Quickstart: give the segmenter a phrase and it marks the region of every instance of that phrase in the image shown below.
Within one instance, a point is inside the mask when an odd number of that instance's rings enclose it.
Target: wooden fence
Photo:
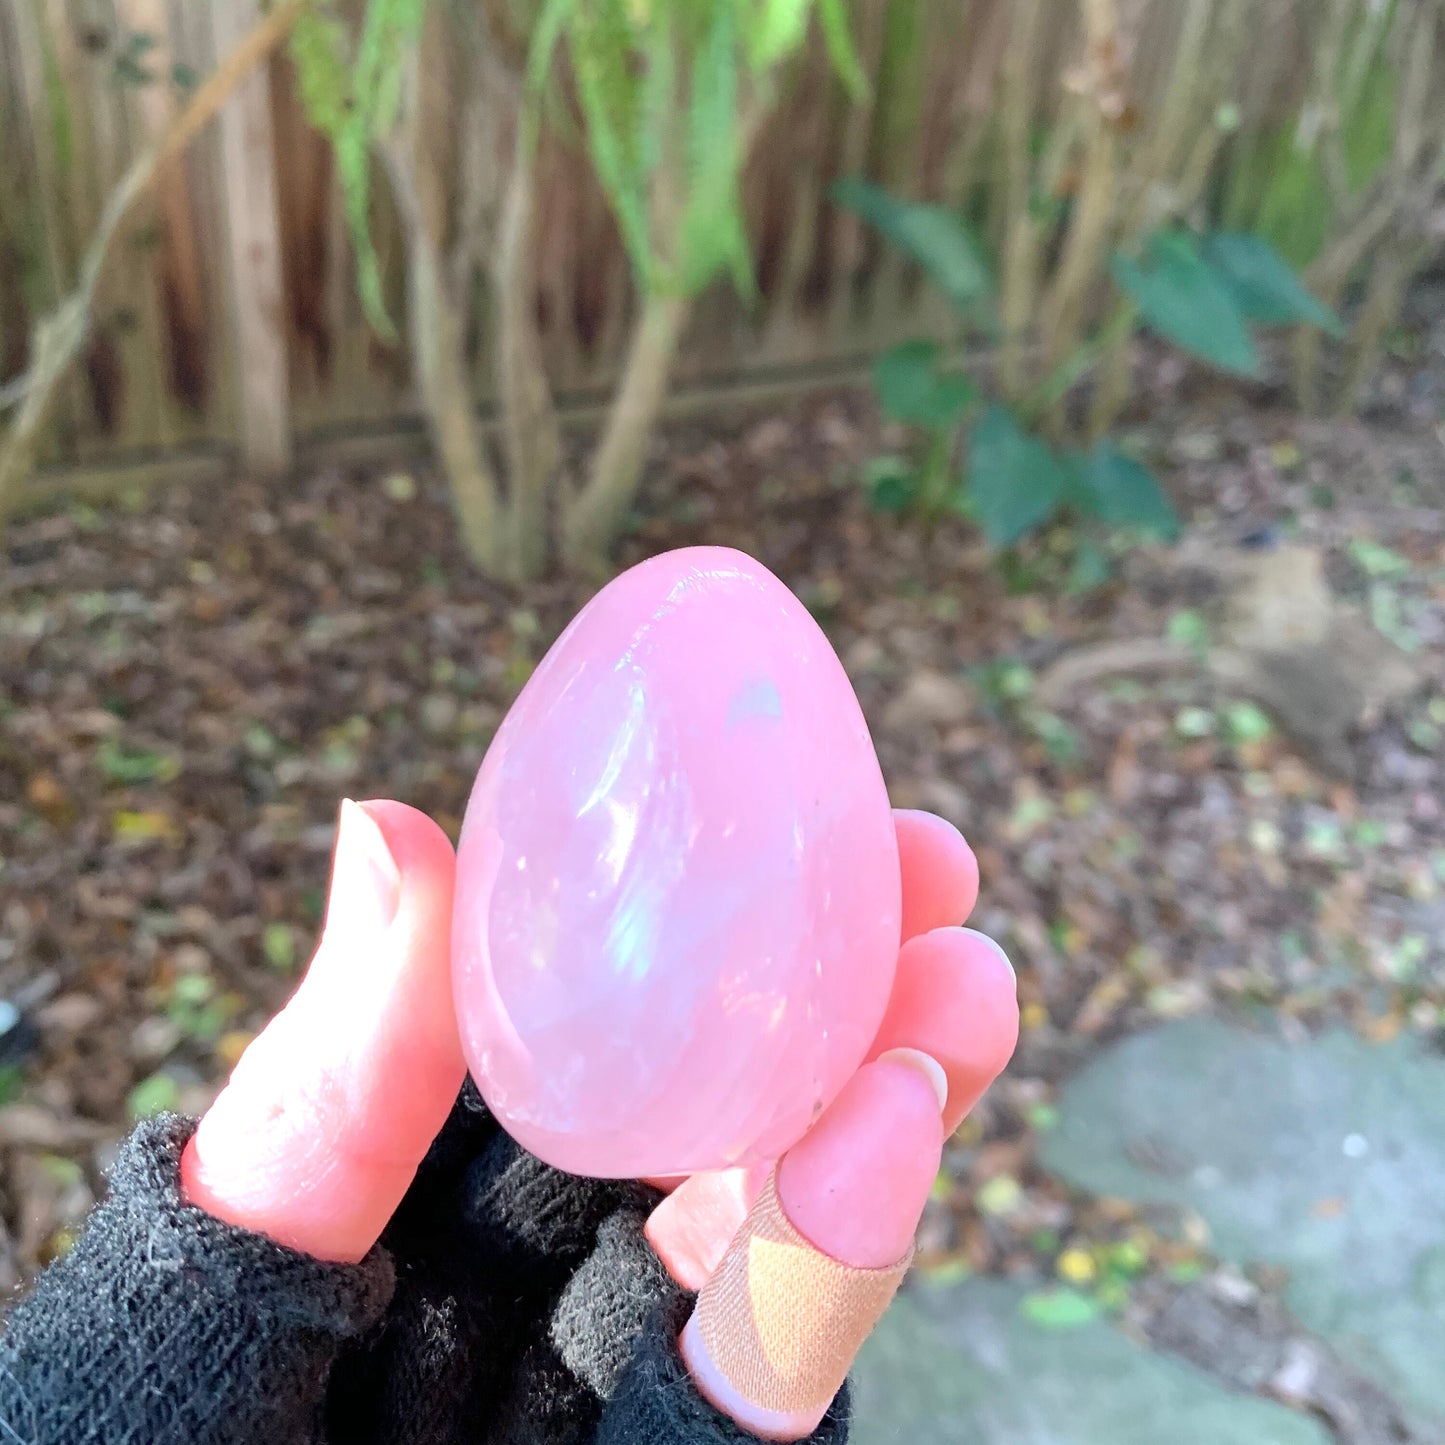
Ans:
[[[67,383],[44,461],[70,465],[182,445],[286,447],[295,432],[365,428],[415,414],[404,348],[382,343],[361,315],[332,158],[303,115],[289,62],[278,58],[163,175],[118,244],[101,292],[98,322],[82,366]],[[753,376],[854,358],[918,323],[917,280],[828,199],[834,178],[862,173],[906,194],[965,207],[999,243],[1011,179],[1000,171],[1000,85],[1027,103],[1022,121],[1043,137],[1082,84],[1081,16],[1104,0],[856,0],[853,23],[873,89],[864,104],[848,97],[817,45],[794,70],[759,143],[745,183],[760,298],[748,308],[721,287],[698,308],[677,374],[681,382]],[[258,11],[257,0],[0,0],[0,387],[26,366],[29,321],[69,289],[103,203],[132,157],[167,124],[194,84]],[[1164,98],[1192,86],[1183,125],[1221,128],[1207,199],[1248,223],[1253,202],[1232,180],[1258,164],[1261,144],[1307,127],[1323,51],[1339,41],[1342,17],[1381,10],[1376,0],[1107,0],[1131,45],[1113,60],[1136,149],[1156,144]],[[632,303],[630,274],[613,223],[575,136],[560,126],[542,138],[537,305],[549,367],[562,394],[605,388],[619,356]],[[434,45],[428,53],[427,101],[453,213],[466,209],[466,134],[485,73],[459,64],[466,49]],[[381,185],[374,228],[394,315],[402,310],[401,236]],[[491,388],[483,286],[470,322],[478,402]],[[1142,185],[1189,164],[1191,134],[1173,137],[1179,156],[1138,174]],[[1034,13],[1026,45],[1019,26]]]

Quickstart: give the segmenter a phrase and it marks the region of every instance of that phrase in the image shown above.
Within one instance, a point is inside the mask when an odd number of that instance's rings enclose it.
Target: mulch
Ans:
[[[954,1141],[923,1234],[923,1266],[944,1275],[971,1270],[1113,1270],[1124,1283],[1153,1264],[1187,1274],[1208,1243],[1188,1221],[1167,1227],[1106,1202],[1071,1199],[1033,1164],[1060,1079],[1102,1042],[1147,1023],[1207,1010],[1277,1014],[1298,1030],[1343,1025],[1383,1040],[1407,1029],[1438,1041],[1445,1026],[1445,446],[1412,368],[1365,423],[1303,422],[1265,397],[1179,387],[1156,397],[1137,434],[1190,522],[1191,537],[1219,548],[1268,545],[1277,537],[1322,548],[1337,589],[1358,601],[1420,668],[1418,694],[1355,740],[1352,777],[1327,774],[1249,707],[1201,678],[1110,682],[1052,713],[1031,698],[1038,672],[1071,648],[1107,637],[1194,635],[1200,604],[1160,551],[1123,562],[1115,581],[1084,597],[1068,596],[1061,557],[1046,541],[1007,579],[961,522],[924,534],[868,509],[856,479],[865,460],[896,444],[862,397],[846,394],[666,432],[621,561],[704,540],[749,550],[790,583],[830,633],[864,702],[896,804],[935,809],[965,829],[983,864],[979,926],[999,936],[1018,963],[1025,1034],[1011,1073]],[[101,510],[77,503],[10,528],[0,580],[0,1092],[0,1289],[17,1283],[67,1246],[131,1117],[160,1107],[203,1108],[245,1044],[293,987],[317,933],[339,798],[395,796],[432,813],[454,837],[475,770],[510,699],[591,587],[559,576],[517,592],[479,580],[462,556],[442,485],[427,474],[319,472],[281,482],[159,494]]]

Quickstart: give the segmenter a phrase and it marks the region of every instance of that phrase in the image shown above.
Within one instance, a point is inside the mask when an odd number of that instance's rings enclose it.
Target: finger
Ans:
[[[452,1003],[449,946],[455,862],[451,846],[435,822],[395,801],[342,805],[326,922],[316,956],[292,1001],[248,1048],[227,1085],[201,1123],[182,1160],[182,1184],[188,1199],[217,1216],[322,1259],[355,1262],[374,1245],[449,1111],[465,1075]]]
[[[806,1137],[780,1162],[716,1274],[707,1282],[679,1343],[697,1387],[714,1405],[752,1433],[777,1440],[803,1439],[816,1428],[843,1383],[857,1351],[891,1299],[911,1259],[911,1242],[939,1167],[944,1136],[935,1074],[894,1057],[867,1065],[852,1079]]]
[[[689,1291],[697,1292],[716,1271],[771,1172],[772,1164],[699,1173],[681,1183],[652,1211],[645,1228],[647,1239],[674,1280]]]
[[[902,937],[904,941],[935,928],[964,924],[977,902],[980,873],[975,855],[958,830],[941,817],[921,811],[894,810],[902,880]]]
[[[799,1144],[785,1155],[777,1170],[777,1192],[785,1214],[814,1247],[836,1261],[857,1269],[881,1269],[895,1266],[911,1249],[916,1228],[939,1169],[944,1138],[940,1114],[942,1102],[934,1078],[925,1070],[894,1057],[864,1066]]]
[[[948,1094],[943,1116],[946,1133],[954,1131],[1005,1067],[1017,1044],[1019,1025],[1016,978],[1006,955],[991,939],[970,929],[938,928],[910,940],[901,950],[890,1003],[869,1057],[875,1059],[898,1048],[918,1049],[940,1062],[948,1079]]]
[[[948,1088],[942,1121],[947,1135],[954,1131],[1005,1067],[1018,1041],[1019,1015],[1014,972],[1001,947],[980,933],[960,928],[939,928],[910,940],[902,949],[888,1009],[868,1057],[872,1061],[898,1049],[918,1050],[941,1064]],[[654,1211],[647,1226],[647,1237],[675,1280],[695,1291],[716,1271],[766,1179],[766,1168],[697,1174],[677,1187]]]

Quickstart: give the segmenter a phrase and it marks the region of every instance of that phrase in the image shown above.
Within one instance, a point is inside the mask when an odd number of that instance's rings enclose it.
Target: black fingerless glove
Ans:
[[[525,1153],[500,1130],[469,1083],[376,1250],[357,1266],[325,1264],[224,1224],[179,1200],[179,1159],[194,1125],[168,1117],[141,1126],[120,1154],[110,1193],[71,1254],[45,1274],[31,1297],[12,1312],[0,1344],[0,1445],[17,1439],[30,1445],[406,1445],[740,1445],[753,1439],[697,1395],[675,1345],[692,1302],[664,1272],[642,1233],[657,1194],[640,1185],[565,1176]],[[846,1390],[814,1437],[815,1445],[844,1445]]]
[[[249,1445],[262,1441],[320,1441],[323,1382],[339,1355],[380,1323],[394,1294],[393,1260],[379,1249],[355,1267],[324,1263],[222,1222],[179,1199],[179,1157],[195,1126],[172,1115],[142,1123],[123,1147],[112,1172],[111,1191],[70,1253],[50,1268],[32,1295],[14,1308],[0,1337],[0,1441],[44,1445]]]

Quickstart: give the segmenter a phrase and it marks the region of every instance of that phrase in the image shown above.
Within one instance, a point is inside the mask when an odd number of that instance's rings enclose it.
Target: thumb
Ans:
[[[250,1045],[187,1148],[180,1171],[187,1200],[226,1220],[318,1258],[354,1263],[375,1244],[451,1107],[465,1076],[451,994],[449,943],[455,862],[451,845],[434,821],[397,802],[342,804],[325,927],[312,964],[291,1002]]]

